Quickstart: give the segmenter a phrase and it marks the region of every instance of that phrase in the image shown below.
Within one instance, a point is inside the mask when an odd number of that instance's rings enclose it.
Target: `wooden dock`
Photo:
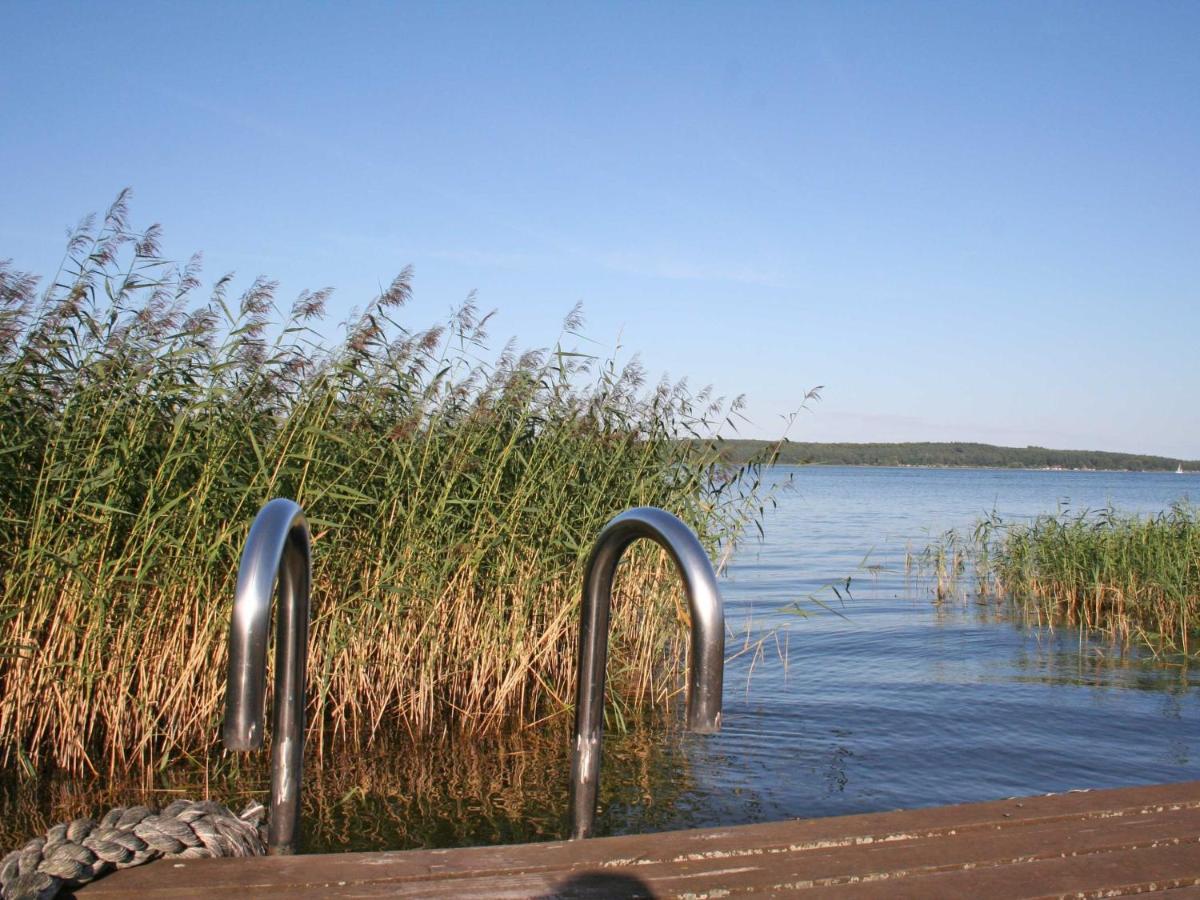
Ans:
[[[186,861],[165,860],[112,874],[78,891],[80,898],[283,897],[308,898],[447,897],[463,898],[652,897],[711,898],[740,895],[948,898],[1114,896],[1165,890],[1168,897],[1200,897],[1200,781],[1176,784],[1055,795],[907,811],[540,844],[452,849]]]

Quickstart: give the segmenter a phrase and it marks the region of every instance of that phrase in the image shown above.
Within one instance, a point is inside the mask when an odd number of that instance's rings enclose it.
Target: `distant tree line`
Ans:
[[[1019,448],[960,442],[874,443],[822,443],[785,441],[777,446],[774,462],[786,465],[808,465],[919,466],[943,467],[1045,468],[1147,471],[1174,471],[1181,463],[1185,471],[1200,471],[1200,462],[1157,456],[1099,451],[1057,450],[1034,446]],[[711,451],[727,462],[740,464],[770,456],[776,442],[750,440],[694,441],[697,446]]]

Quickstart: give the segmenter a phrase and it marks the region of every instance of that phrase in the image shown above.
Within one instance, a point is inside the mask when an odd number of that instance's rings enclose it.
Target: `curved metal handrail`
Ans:
[[[260,749],[263,744],[263,730],[267,649],[271,600],[278,583],[273,730],[268,848],[270,853],[283,855],[295,853],[298,833],[305,722],[305,672],[311,577],[311,535],[301,507],[289,499],[274,499],[264,506],[254,520],[242,554],[230,629],[229,662],[223,741],[230,750]]]
[[[692,531],[673,514],[654,507],[639,507],[621,514],[607,523],[595,543],[585,571],[581,619],[576,715],[569,801],[572,839],[589,838],[593,828],[600,770],[606,662],[612,587],[615,570],[626,548],[639,538],[650,538],[670,553],[683,579],[691,614],[690,650],[686,726],[691,732],[712,733],[720,730],[724,655],[724,612],[713,569],[705,551]]]

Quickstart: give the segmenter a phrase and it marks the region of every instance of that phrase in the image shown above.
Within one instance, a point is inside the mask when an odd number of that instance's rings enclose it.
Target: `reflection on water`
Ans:
[[[1200,714],[1196,673],[1181,660],[1160,660],[1068,630],[1046,630],[1001,608],[933,601],[927,588],[904,578],[904,550],[994,508],[1008,519],[1050,511],[1066,499],[1075,509],[1113,504],[1130,512],[1163,510],[1197,480],[1169,475],[1049,472],[811,469],[797,472],[797,484],[766,522],[767,541],[746,544],[733,561],[723,587],[731,632],[726,676],[724,728],[716,735],[686,735],[662,722],[642,722],[606,739],[597,834],[632,833],[983,800],[1025,794],[1200,778]],[[565,838],[569,735],[564,716],[554,724],[487,741],[381,742],[351,758],[310,759],[303,796],[306,847],[315,850],[438,847]],[[265,797],[265,757],[212,762],[208,771],[162,772],[151,785],[87,785],[63,779],[7,784],[0,792],[0,844],[10,848],[55,821],[138,801],[163,805],[175,796],[208,796],[235,804]],[[849,575],[853,585],[842,603],[827,591],[817,594],[842,614],[834,616],[805,599]],[[797,603],[813,613],[804,619],[783,611]],[[859,565],[866,554],[877,568],[867,574]]]
[[[565,728],[544,728],[484,741],[445,740],[415,743],[403,737],[381,741],[361,754],[309,760],[302,794],[304,847],[307,852],[464,846],[565,839],[570,736]],[[159,774],[149,784],[96,782],[52,776],[36,782],[12,779],[0,786],[0,846],[8,850],[60,820],[99,813],[117,805],[163,806],[177,797],[211,797],[238,809],[255,799],[265,804],[270,780],[265,753],[214,761],[207,772],[184,767]],[[676,729],[646,721],[631,731],[606,739],[597,834],[638,833],[685,826],[689,821],[681,795],[694,789]]]

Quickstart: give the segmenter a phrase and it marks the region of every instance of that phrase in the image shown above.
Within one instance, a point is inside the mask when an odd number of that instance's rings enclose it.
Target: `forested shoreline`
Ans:
[[[1063,450],[1031,446],[1020,448],[965,442],[861,443],[828,443],[783,441],[777,445],[776,463],[784,465],[851,465],[874,466],[966,467],[1090,470],[1152,471],[1175,471],[1181,464],[1185,472],[1200,472],[1200,461],[1149,455],[1101,451]],[[777,443],[769,441],[737,439],[706,442],[723,460],[735,464],[757,457]]]

